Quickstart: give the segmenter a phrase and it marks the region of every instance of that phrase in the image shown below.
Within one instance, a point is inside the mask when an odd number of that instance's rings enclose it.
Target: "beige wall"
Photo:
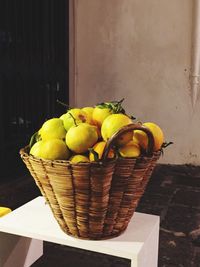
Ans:
[[[200,164],[200,109],[198,100],[195,111],[192,111],[191,104],[189,76],[191,61],[192,9],[193,0],[85,0],[77,0],[76,5],[76,44],[76,103],[80,106],[90,105],[107,100],[115,100],[125,97],[125,104],[127,111],[143,121],[153,121],[159,124],[164,130],[167,141],[173,141],[174,145],[166,149],[165,156],[159,161],[165,163],[184,164],[182,163]]]

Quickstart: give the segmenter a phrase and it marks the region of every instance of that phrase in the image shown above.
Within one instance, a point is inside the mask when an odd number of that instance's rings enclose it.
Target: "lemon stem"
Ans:
[[[137,118],[132,115],[130,115],[131,120],[135,120]]]
[[[67,108],[68,111],[70,109],[69,105],[68,105],[57,99],[56,102],[61,105]]]
[[[76,120],[73,115],[69,112],[70,116],[73,118],[75,126],[77,127],[78,126]]]
[[[124,98],[121,99],[121,100],[116,103],[121,104],[124,100]]]

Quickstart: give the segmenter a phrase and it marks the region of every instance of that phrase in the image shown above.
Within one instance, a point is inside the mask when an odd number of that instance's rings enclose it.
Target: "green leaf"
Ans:
[[[31,137],[29,144],[30,148],[38,141],[41,139],[39,133],[37,132],[35,132]]]
[[[131,120],[135,120],[137,118],[132,115],[130,115]]]
[[[172,142],[165,142],[162,144],[162,148],[165,148],[174,143]]]
[[[160,150],[161,150],[162,157],[164,154],[164,148],[168,147],[170,145],[174,143],[172,142],[164,142],[162,145]]]
[[[99,154],[92,148],[87,149],[94,155],[94,161],[98,161],[99,159]]]
[[[116,114],[117,113],[121,113],[125,114],[125,111],[123,107],[122,108],[122,103],[124,100],[124,98],[119,101],[113,101],[100,103],[95,106],[99,108],[100,108],[104,109],[102,108],[107,108],[111,110],[112,111]]]

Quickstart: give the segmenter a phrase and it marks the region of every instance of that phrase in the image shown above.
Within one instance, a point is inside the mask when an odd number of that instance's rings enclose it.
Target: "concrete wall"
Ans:
[[[199,100],[194,111],[192,111],[189,78],[191,63],[192,19],[193,1],[189,0],[85,0],[77,0],[75,14],[76,30],[76,40],[75,44],[76,56],[76,104],[80,106],[90,105],[107,100],[116,100],[125,97],[124,103],[127,111],[142,121],[153,121],[157,123],[163,128],[166,141],[173,141],[174,145],[166,149],[164,157],[159,161],[164,163],[185,164],[200,164],[200,109]]]

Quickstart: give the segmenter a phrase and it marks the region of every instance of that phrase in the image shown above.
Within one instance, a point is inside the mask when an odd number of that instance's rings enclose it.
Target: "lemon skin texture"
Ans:
[[[68,131],[71,127],[79,124],[84,122],[88,122],[87,115],[87,113],[82,110],[78,108],[73,108],[75,109],[70,109],[67,113],[63,114],[60,118],[63,122],[65,130]]]
[[[78,125],[70,128],[66,135],[66,143],[69,148],[69,149],[78,154],[80,154],[88,151],[88,148],[90,148],[97,142],[98,138],[97,130],[96,127],[87,123],[82,123]]]
[[[74,155],[69,159],[71,163],[75,163],[74,164],[82,162],[90,162],[88,157],[85,157],[87,156],[76,154],[78,155]]]
[[[136,144],[132,141],[131,141],[124,146],[119,148],[119,153],[122,157],[129,158],[135,158],[139,157],[141,153],[139,145]]]
[[[40,137],[41,135],[42,140],[55,139],[64,139],[66,134],[66,131],[64,127],[63,122],[61,119],[57,118],[54,118],[50,119],[45,122],[44,123],[39,131]]]
[[[93,112],[92,119],[94,123],[94,124],[100,128],[101,128],[102,124],[105,119],[106,118],[114,112],[108,108],[103,108],[95,107]]]
[[[66,160],[69,158],[70,154],[70,152],[66,145],[64,141],[59,139],[48,139],[50,140],[43,141],[43,142],[40,153],[40,157],[44,159],[53,160]]]
[[[94,107],[83,107],[81,110],[85,112],[87,115],[87,122],[90,124],[94,124],[93,119],[92,120],[93,115]]]
[[[113,114],[109,116],[108,116],[104,121],[101,128],[101,134],[104,141],[106,141],[114,134],[122,128],[122,127],[127,125],[133,123],[131,119],[127,116],[123,114]],[[133,132],[131,131],[120,136],[117,141],[117,144],[120,146],[125,144],[132,140],[133,136]]]
[[[146,122],[142,124],[144,125],[143,126],[147,127],[151,132],[153,136],[154,140],[154,146],[153,151],[157,151],[160,150],[162,145],[164,141],[164,134],[162,130],[156,123],[150,122]],[[141,147],[146,150],[148,145],[148,138],[147,134],[140,130],[136,130],[134,133],[134,136],[138,141]]]
[[[41,153],[43,141],[42,140],[37,142],[31,147],[29,154],[30,154],[36,157],[40,158],[41,157]]]

